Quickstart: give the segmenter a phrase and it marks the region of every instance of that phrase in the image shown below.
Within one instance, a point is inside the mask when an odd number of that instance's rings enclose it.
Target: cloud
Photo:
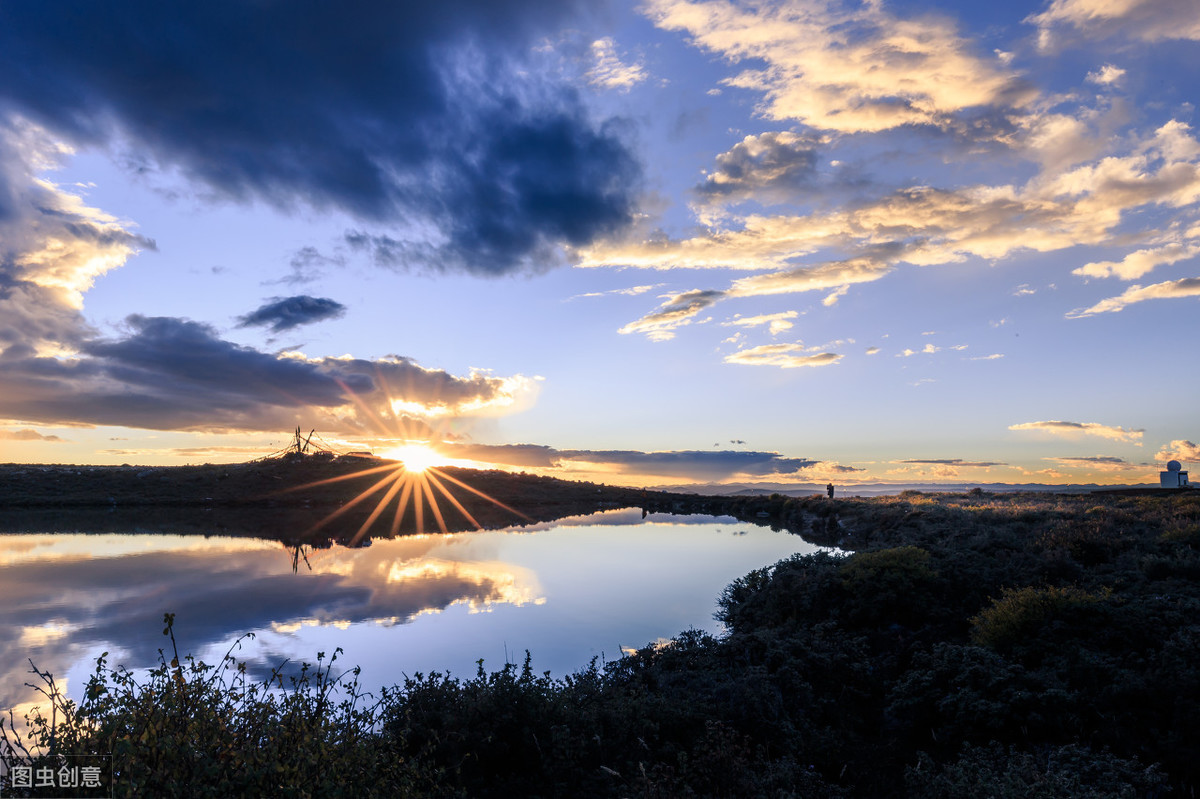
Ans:
[[[119,266],[139,250],[154,249],[154,242],[130,231],[128,225],[84,204],[82,198],[63,190],[35,173],[56,166],[67,150],[41,127],[19,120],[0,126],[0,278],[0,418],[39,424],[119,425],[145,429],[228,430],[281,430],[308,423],[327,431],[361,432],[400,415],[468,416],[501,412],[532,392],[533,382],[520,376],[501,378],[477,372],[462,378],[396,356],[372,361],[350,358],[309,358],[293,353],[271,354],[225,341],[208,325],[171,317],[128,316],[124,335],[102,339],[82,316],[83,296],[96,278]],[[340,306],[330,300],[293,296],[243,317],[245,324],[271,324],[276,331],[339,313]]]
[[[1170,265],[1182,260],[1188,259],[1200,254],[1200,245],[1184,245],[1180,243],[1172,243],[1162,247],[1141,249],[1128,254],[1120,262],[1092,262],[1073,270],[1072,274],[1090,277],[1117,277],[1123,280],[1133,280],[1141,277],[1161,265]]]
[[[690,450],[649,452],[625,450],[583,450],[559,449],[535,444],[493,445],[454,442],[437,444],[438,451],[450,457],[525,468],[602,471],[626,475],[655,476],[705,480],[792,475],[799,471],[815,467],[821,461],[799,458],[788,458],[774,452],[731,450],[703,451]]]
[[[0,351],[12,355],[24,350],[54,355],[69,350],[92,331],[81,315],[82,297],[98,277],[119,266],[139,250],[155,250],[155,242],[131,231],[129,225],[85,204],[82,198],[38,175],[59,166],[70,150],[36,125],[20,119],[0,121]]]
[[[522,377],[498,378],[478,372],[462,378],[396,356],[372,361],[352,358],[309,358],[297,353],[270,354],[222,340],[210,326],[177,318],[132,316],[127,319],[128,333],[124,338],[82,340],[76,358],[41,357],[27,351],[0,356],[0,417],[44,423],[116,425],[147,429],[279,431],[302,423],[329,432],[361,433],[403,413],[466,416],[504,411],[533,389],[532,381]]]
[[[1086,456],[1084,457],[1048,457],[1043,459],[1067,466],[1090,468],[1099,471],[1120,471],[1128,469],[1141,468],[1139,464],[1134,464],[1123,458],[1112,456]]]
[[[814,465],[817,461],[781,457],[778,453],[731,451],[678,451],[658,452],[574,450],[562,453],[568,460],[617,467],[619,471],[640,474],[648,474],[704,480],[718,480],[740,475],[751,476],[765,476],[791,474]]]
[[[724,292],[699,290],[693,290],[670,297],[654,312],[619,329],[621,334],[644,333],[653,341],[664,341],[674,338],[675,330],[680,327],[691,324],[695,316],[724,297]]]
[[[1114,86],[1119,83],[1126,73],[1126,70],[1117,67],[1111,64],[1106,64],[1100,70],[1087,73],[1086,80],[1101,86]]]
[[[705,205],[730,204],[751,198],[764,203],[771,201],[786,202],[794,198],[797,192],[815,179],[817,156],[813,142],[792,132],[780,131],[747,136],[728,151],[716,156],[716,167],[694,191]]]
[[[487,544],[467,546],[451,537],[427,536],[374,541],[371,547],[326,549],[310,563],[311,572],[300,581],[278,569],[281,552],[276,542],[188,537],[180,544],[140,541],[135,550],[100,559],[77,551],[82,546],[64,535],[56,541],[36,540],[28,552],[0,551],[0,560],[9,566],[0,585],[0,662],[9,667],[32,655],[40,667],[61,675],[90,656],[97,640],[121,655],[121,662],[132,669],[152,665],[160,646],[164,597],[171,597],[170,607],[203,608],[204,612],[181,613],[176,629],[196,654],[215,644],[223,649],[243,631],[313,624],[406,623],[422,613],[461,604],[477,610],[500,603],[521,604],[540,601],[542,589],[534,572],[502,562]],[[22,670],[12,668],[0,678],[0,700],[5,708],[16,705],[28,695]],[[262,652],[250,656],[250,665],[269,668],[285,658]],[[55,634],[56,630],[88,630],[82,641]],[[89,598],[79,603],[75,591]]]
[[[321,277],[329,267],[345,267],[345,259],[341,254],[330,256],[324,255],[317,248],[310,246],[300,248],[295,252],[289,261],[292,273],[275,282],[297,285],[313,282]]]
[[[577,247],[621,229],[631,220],[642,169],[625,141],[623,122],[593,120],[576,91],[555,71],[539,69],[531,55],[536,41],[573,23],[587,4],[546,0],[452,0],[434,5],[365,0],[352,11],[328,3],[290,7],[228,0],[172,8],[147,0],[105,6],[83,0],[62,5],[10,4],[0,5],[0,74],[22,76],[0,84],[0,104],[78,145],[124,146],[139,153],[150,168],[174,169],[212,194],[235,201],[258,200],[285,209],[301,205],[342,211],[416,246],[409,251],[419,265],[494,274],[551,263],[560,245]]]
[[[1152,42],[1173,39],[1200,40],[1200,7],[1190,0],[1053,0],[1045,11],[1030,16],[1025,21],[1038,27],[1038,46],[1047,50],[1053,47],[1056,39],[1076,35],[1093,40],[1100,40],[1116,36],[1124,38]]]
[[[1188,440],[1172,440],[1155,455],[1155,460],[1162,463],[1172,460],[1177,460],[1185,462],[1200,463],[1200,446]]]
[[[488,445],[464,443],[444,443],[437,446],[438,450],[447,456],[518,467],[608,471],[616,474],[647,475],[704,480],[718,480],[736,477],[759,477],[787,475],[815,466],[819,461],[785,457],[773,452],[743,451],[668,451],[650,452],[619,450],[566,450],[531,444],[503,445]]]
[[[831,365],[841,360],[844,355],[827,352],[819,352],[813,353],[811,349],[807,349],[801,344],[768,344],[742,350],[725,356],[724,362],[733,364],[776,366],[784,368],[814,367]]]
[[[921,465],[933,465],[986,468],[998,466],[1007,466],[1008,464],[1001,462],[965,461],[961,459],[911,459],[896,461],[893,463]]]
[[[1184,278],[1174,281],[1168,281],[1147,286],[1136,285],[1132,286],[1120,295],[1103,300],[1085,309],[1077,309],[1066,314],[1067,318],[1076,319],[1103,313],[1119,312],[1130,305],[1154,299],[1162,299],[1200,296],[1200,278]]]
[[[589,292],[571,296],[568,300],[614,295],[627,296],[635,296],[646,293],[662,286],[664,284],[645,284],[622,289],[615,289],[607,291],[595,292]]]
[[[795,326],[791,320],[799,316],[797,311],[792,310],[773,314],[765,314],[748,317],[737,315],[732,319],[721,323],[722,326],[751,327],[767,325],[770,335],[777,335]]]
[[[726,220],[689,238],[675,239],[659,231],[639,238],[606,241],[577,251],[579,267],[622,266],[657,269],[735,269],[761,272],[734,280],[726,289],[695,290],[707,307],[723,299],[828,290],[827,304],[842,296],[848,286],[880,280],[904,264],[916,266],[951,265],[974,259],[999,260],[1020,252],[1051,252],[1079,246],[1111,244],[1129,235],[1119,227],[1138,210],[1187,208],[1200,201],[1200,146],[1187,125],[1173,120],[1146,137],[1131,135],[1114,145],[1126,151],[1084,164],[1040,171],[1020,185],[972,185],[947,189],[921,185],[895,190],[878,197],[802,214],[751,214]],[[630,331],[665,320],[660,314],[693,315],[699,308],[666,307],[626,327]],[[1192,287],[1187,282],[1157,287],[1158,296],[1183,294]],[[1102,305],[1078,315],[1112,309]],[[1156,257],[1175,257],[1166,249]]]
[[[648,76],[642,64],[624,64],[617,54],[615,41],[610,37],[604,37],[591,43],[592,66],[585,76],[590,84],[602,88],[627,92],[636,85],[646,80]]]
[[[345,314],[345,306],[329,298],[317,298],[305,295],[299,295],[286,298],[277,298],[248,314],[239,317],[239,327],[262,326],[270,328],[271,332],[278,333],[303,325],[325,320],[339,318]]]
[[[32,429],[23,429],[19,430],[0,430],[0,440],[23,441],[35,441],[62,442],[66,440],[56,435],[44,435]]]
[[[939,352],[941,348],[936,346],[931,343],[927,343],[920,351],[917,351],[907,348],[898,353],[896,357],[910,357],[916,354],[933,354]]]
[[[745,61],[764,64],[722,81],[725,85],[761,92],[765,98],[758,111],[771,120],[795,119],[814,128],[845,133],[882,131],[908,125],[949,126],[956,116],[973,109],[1019,106],[1032,96],[1022,80],[999,61],[978,55],[946,19],[929,15],[908,20],[889,14],[882,3],[848,4],[830,0],[800,4],[738,4],[723,1],[650,0],[645,12],[659,28],[687,33],[692,43],[735,63]]]
[[[1117,441],[1132,443],[1140,446],[1144,431],[1140,429],[1127,429],[1117,426],[1111,426],[1095,423],[1083,423],[1067,421],[1040,421],[1010,425],[1008,429],[1016,431],[1029,431],[1033,430],[1045,432],[1055,436],[1072,437],[1083,435],[1095,436]]]

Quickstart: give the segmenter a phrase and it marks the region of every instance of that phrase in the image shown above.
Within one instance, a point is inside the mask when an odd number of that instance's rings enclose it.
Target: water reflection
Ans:
[[[651,515],[645,522],[635,509],[499,531],[411,536],[370,542],[368,547],[289,545],[263,539],[140,534],[9,534],[0,538],[0,709],[27,703],[27,659],[69,681],[68,691],[78,692],[98,652],[110,650],[110,662],[136,668],[152,665],[161,646],[162,613],[174,611],[180,648],[214,663],[237,636],[252,630],[258,636],[241,654],[262,674],[287,657],[313,659],[317,651],[343,646],[346,662],[361,665],[368,688],[400,680],[403,673],[447,669],[468,676],[482,657],[492,668],[530,648],[537,667],[563,674],[585,665],[592,656],[620,657],[621,647],[640,646],[691,626],[712,629],[715,599],[730,579],[795,552],[815,549],[798,537],[725,519]]]

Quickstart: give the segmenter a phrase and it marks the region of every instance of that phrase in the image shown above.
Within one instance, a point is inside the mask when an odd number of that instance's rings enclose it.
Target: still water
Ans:
[[[437,670],[472,677],[481,658],[489,671],[532,653],[534,669],[562,676],[587,665],[592,658],[619,659],[623,649],[640,647],[690,628],[720,631],[713,616],[720,591],[735,578],[785,557],[818,549],[797,536],[724,517],[653,514],[645,519],[635,508],[504,530],[405,537],[375,541],[363,548],[296,549],[264,539],[154,534],[6,534],[0,538],[0,710],[31,702],[29,659],[55,676],[77,698],[100,653],[108,650],[110,664],[136,669],[154,665],[159,647],[171,648],[162,634],[162,614],[173,611],[179,650],[215,664],[240,634],[255,633],[236,654],[261,676],[285,660],[314,662],[318,651],[344,650],[339,663],[362,666],[361,685],[368,690],[402,681],[403,675]]]

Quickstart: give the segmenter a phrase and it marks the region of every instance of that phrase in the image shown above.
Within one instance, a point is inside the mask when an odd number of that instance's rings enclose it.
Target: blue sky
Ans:
[[[181,10],[150,2],[11,4],[0,11],[0,461],[173,464],[241,460],[278,449],[297,424],[342,447],[382,452],[421,441],[460,462],[629,484],[694,482],[1150,482],[1168,458],[1197,461],[1195,323],[1200,286],[1200,154],[1193,88],[1200,83],[1200,7],[1189,0],[1056,0],[1042,4],[649,1],[645,4],[453,1],[436,6],[362,1],[351,5],[218,2]]]

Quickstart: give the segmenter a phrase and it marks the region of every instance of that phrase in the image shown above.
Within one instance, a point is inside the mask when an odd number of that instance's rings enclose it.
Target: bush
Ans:
[[[1168,789],[1165,778],[1155,767],[1145,767],[1134,759],[1127,760],[1076,745],[1024,751],[994,743],[984,747],[964,746],[961,756],[953,762],[940,767],[926,762],[906,771],[905,782],[911,793],[924,799],[959,799],[966,797],[985,799],[1075,799],[1082,796],[1091,799],[1142,799],[1164,795]]]
[[[1009,649],[1024,638],[1034,633],[1039,627],[1067,609],[1083,607],[1100,602],[1112,593],[1106,590],[1094,595],[1074,587],[1053,587],[1039,588],[1028,586],[1018,589],[1005,589],[1002,596],[971,619],[971,640],[977,644],[1001,651]]]
[[[169,662],[161,649],[159,663],[141,684],[128,669],[109,670],[105,654],[100,657],[79,705],[60,694],[50,674],[39,672],[42,695],[50,701],[49,718],[37,709],[26,718],[28,732],[0,724],[0,757],[10,766],[20,757],[53,759],[63,755],[112,754],[116,796],[399,796],[410,794],[415,778],[403,761],[387,757],[373,733],[379,704],[366,705],[357,685],[357,668],[336,676],[333,671],[340,649],[325,663],[321,652],[315,668],[303,663],[299,673],[285,681],[279,668],[263,683],[247,679],[245,664],[235,661],[232,648],[218,668],[175,653]],[[164,631],[174,647],[173,614],[166,614]],[[3,796],[15,795],[11,786],[4,786]]]

